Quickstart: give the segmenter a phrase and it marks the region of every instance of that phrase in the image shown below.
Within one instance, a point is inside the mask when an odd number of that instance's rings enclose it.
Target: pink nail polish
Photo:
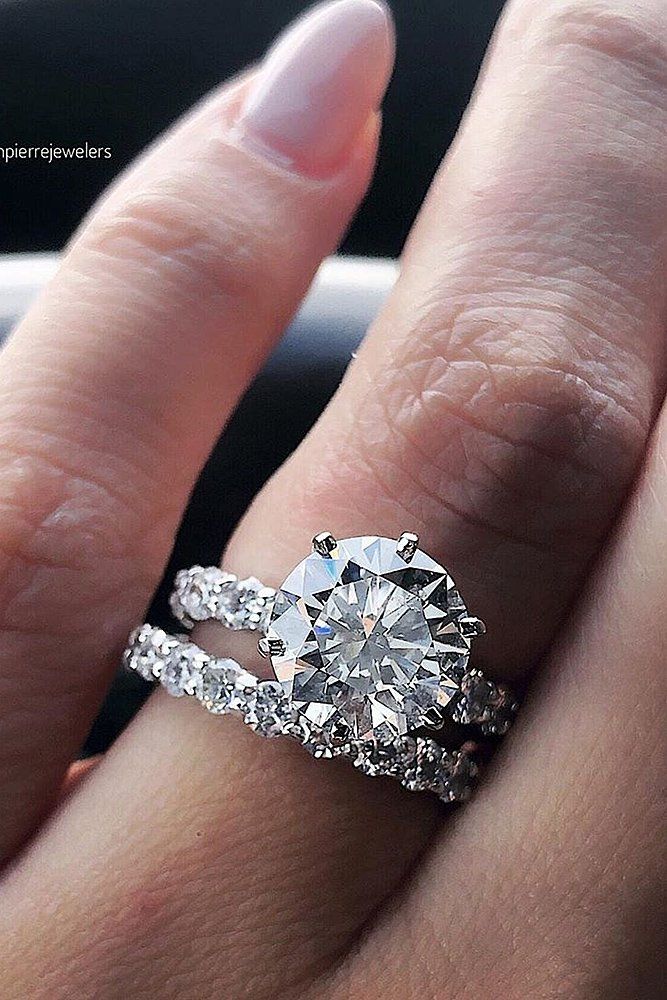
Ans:
[[[334,0],[317,6],[295,22],[268,52],[242,108],[238,125],[239,137],[253,149],[293,171],[316,177],[325,176],[340,168],[369,117],[380,105],[393,67],[394,51],[393,23],[387,7],[379,0]]]

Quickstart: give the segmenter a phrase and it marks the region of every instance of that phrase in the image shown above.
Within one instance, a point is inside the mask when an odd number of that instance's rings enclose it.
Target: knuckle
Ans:
[[[194,182],[184,183],[180,178],[165,178],[147,190],[124,195],[122,199],[113,199],[94,217],[81,237],[80,245],[118,263],[124,270],[129,266],[155,270],[173,295],[181,297],[185,292],[195,300],[203,296],[247,301],[269,283],[269,277],[280,268],[280,255],[269,252],[275,249],[275,239],[269,238],[265,222],[249,215],[250,209],[237,198],[227,205],[224,213],[215,211]]]
[[[558,49],[563,47],[579,49],[609,58],[618,63],[629,66],[658,81],[664,85],[667,80],[667,33],[658,28],[665,11],[653,0],[557,0],[547,3],[525,0],[519,6],[520,12],[530,18],[529,35],[540,49]]]
[[[410,347],[386,370],[376,392],[389,440],[378,448],[376,438],[365,442],[363,454],[389,484],[404,493],[406,475],[421,494],[449,508],[460,517],[546,549],[560,545],[565,529],[584,539],[596,539],[605,526],[603,512],[607,503],[611,512],[630,477],[650,424],[650,403],[633,398],[632,381],[602,365],[598,357],[582,358],[572,340],[573,321],[559,316],[551,319],[562,331],[544,330],[544,312],[535,310],[532,328],[527,305],[520,308],[522,324],[511,322],[506,308],[496,314],[487,308],[482,323],[473,313],[457,316],[453,332],[432,318],[405,341]],[[396,456],[401,476],[380,466],[379,454]]]
[[[113,482],[112,477],[92,477],[57,452],[57,445],[50,439],[47,453],[35,446],[13,450],[4,445],[0,451],[0,629],[25,635],[93,637],[91,616],[110,638],[117,639],[125,624],[126,612],[133,602],[147,598],[158,571],[152,550],[155,534],[166,529],[161,515],[157,513],[147,538],[140,504],[132,492]]]

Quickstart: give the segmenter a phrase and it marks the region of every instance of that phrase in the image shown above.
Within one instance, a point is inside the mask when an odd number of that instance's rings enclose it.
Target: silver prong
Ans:
[[[461,633],[464,637],[469,638],[486,633],[486,625],[481,619],[471,616],[460,617],[458,622],[458,626]]]
[[[439,729],[443,727],[445,720],[445,718],[441,710],[436,706],[431,706],[424,715],[424,724],[430,729]]]
[[[409,532],[403,532],[400,536],[397,542],[396,549],[397,554],[406,562],[410,562],[416,552],[419,542],[419,535]]]
[[[340,718],[334,725],[332,729],[332,735],[337,742],[342,742],[348,739],[350,735],[350,731],[349,727],[345,721]]]
[[[283,655],[285,648],[285,644],[282,639],[276,638],[269,638],[265,636],[258,640],[257,646],[259,654],[264,658]]]
[[[312,540],[312,547],[315,552],[324,557],[328,557],[335,548],[337,544],[335,537],[328,531],[323,531],[314,536]]]

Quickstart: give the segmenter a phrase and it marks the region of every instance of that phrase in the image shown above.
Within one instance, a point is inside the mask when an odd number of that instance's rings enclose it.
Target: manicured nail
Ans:
[[[378,0],[334,0],[317,6],[300,18],[280,37],[267,54],[242,108],[238,126],[240,138],[255,150],[297,172],[316,177],[326,176],[341,167],[370,116],[380,105],[393,67],[394,51],[393,23],[387,7]]]

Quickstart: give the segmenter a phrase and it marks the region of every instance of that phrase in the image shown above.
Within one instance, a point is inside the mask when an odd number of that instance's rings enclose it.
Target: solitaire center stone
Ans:
[[[340,540],[327,556],[313,551],[289,575],[277,593],[266,636],[282,652],[270,655],[274,671],[288,698],[318,737],[332,743],[350,740],[388,743],[428,722],[428,710],[443,709],[456,694],[469,657],[470,639],[463,634],[458,622],[467,612],[453,581],[445,569],[418,548],[408,562],[397,551],[397,540],[372,535]]]

